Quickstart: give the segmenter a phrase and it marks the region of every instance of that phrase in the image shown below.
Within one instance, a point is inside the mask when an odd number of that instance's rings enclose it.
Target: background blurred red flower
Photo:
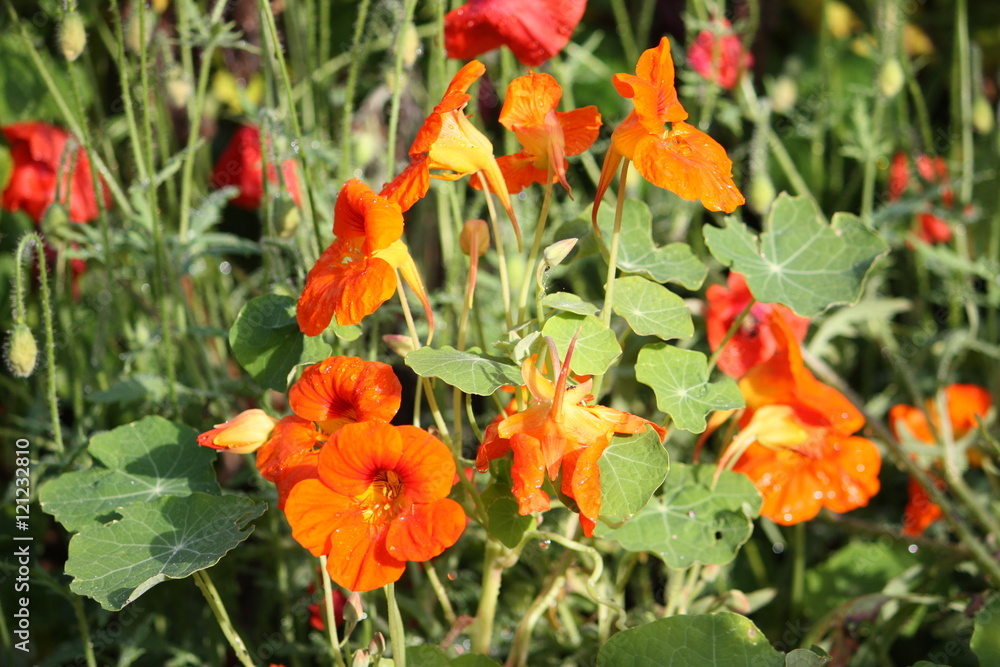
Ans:
[[[753,56],[744,47],[739,37],[733,33],[730,22],[724,18],[718,21],[716,30],[702,30],[688,49],[688,60],[692,67],[707,80],[713,81],[728,90],[735,87],[741,75],[753,65]]]
[[[522,64],[531,67],[539,66],[560,51],[568,42],[586,7],[586,0],[471,0],[467,4],[448,13],[445,18],[445,47],[450,58],[468,60],[506,44]]]
[[[0,128],[9,145],[14,164],[12,174],[2,197],[2,208],[12,212],[23,210],[37,223],[41,222],[48,207],[55,201],[58,188],[59,200],[68,210],[70,220],[81,224],[97,218],[99,214],[98,202],[95,196],[90,163],[81,144],[75,150],[66,150],[72,135],[62,128],[42,122],[25,122],[5,126]],[[101,181],[106,208],[111,206],[110,193]]]
[[[236,186],[240,193],[230,201],[232,205],[249,210],[256,210],[260,206],[263,196],[263,173],[260,134],[259,128],[243,125],[236,129],[226,147],[214,165],[211,177],[211,184],[217,188]],[[289,159],[282,163],[282,179],[287,190],[297,205],[301,205],[301,195],[294,160]],[[277,173],[274,164],[268,164],[269,182],[277,188],[278,182]]]
[[[785,320],[797,341],[801,342],[805,338],[809,325],[809,319],[797,315],[786,306],[758,302],[753,306],[740,327],[727,343],[718,358],[717,366],[724,372],[739,379],[752,367],[768,360],[778,350],[774,334],[768,323],[770,313],[776,313]],[[717,349],[735,320],[751,301],[752,296],[742,273],[732,272],[728,275],[727,286],[711,285],[706,292],[708,306],[706,316],[707,334],[710,347],[713,351]]]

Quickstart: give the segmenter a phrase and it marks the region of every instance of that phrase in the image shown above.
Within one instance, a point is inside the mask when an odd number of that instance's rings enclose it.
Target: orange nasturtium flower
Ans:
[[[961,439],[978,425],[977,418],[984,419],[991,408],[992,401],[988,390],[980,386],[968,384],[954,384],[945,388],[944,392],[950,426],[954,439]],[[901,425],[918,441],[931,445],[938,441],[935,433],[940,431],[942,425],[934,398],[926,400],[925,411],[911,405],[897,405],[891,408],[889,414],[890,426],[896,438],[900,437]],[[909,483],[909,500],[904,512],[903,533],[907,535],[921,535],[929,525],[938,519],[942,513],[940,507],[931,501],[925,489],[912,478]],[[967,453],[970,465],[981,466],[982,455],[979,450],[968,448]],[[944,482],[932,473],[928,473],[935,485],[944,489]]]
[[[294,414],[283,418],[276,426],[269,440],[257,451],[257,465],[263,477],[277,484],[279,495],[279,507],[283,507],[290,490],[300,481],[316,477],[319,453],[325,442],[344,425],[365,421],[390,421],[400,407],[401,385],[389,365],[353,357],[329,357],[323,361],[309,366],[289,392],[289,403]]]
[[[503,456],[513,449],[513,494],[517,499],[521,516],[550,509],[550,497],[542,488],[546,476],[554,482],[561,473],[561,492],[575,501],[579,509],[581,525],[586,536],[591,536],[600,513],[601,495],[599,460],[614,434],[637,434],[652,426],[663,439],[666,431],[646,419],[608,407],[583,405],[592,388],[592,379],[568,388],[569,366],[575,340],[561,366],[556,353],[552,353],[556,383],[545,378],[529,358],[522,365],[522,376],[530,394],[529,405],[524,411],[511,413],[487,430],[477,458],[477,467],[482,472],[488,470],[489,461]]]
[[[219,424],[213,429],[198,436],[198,444],[210,448],[227,451],[239,454],[255,452],[268,440],[278,420],[266,414],[262,409],[251,409],[243,412],[223,424]]]
[[[407,210],[429,190],[429,179],[456,180],[468,175],[479,173],[485,180],[490,191],[498,196],[512,222],[520,244],[520,232],[503,176],[494,156],[492,143],[470,121],[463,111],[471,98],[467,92],[468,88],[485,73],[485,65],[473,59],[459,70],[450,83],[441,101],[425,120],[409,150],[410,165],[382,189],[382,195],[398,202],[403,210]]]
[[[747,475],[763,495],[762,515],[782,525],[790,525],[812,519],[823,506],[839,514],[865,505],[880,488],[878,476],[881,464],[879,450],[870,440],[852,435],[864,426],[864,417],[841,393],[817,380],[805,367],[799,345],[788,324],[781,315],[771,312],[768,321],[779,348],[769,360],[749,370],[738,383],[748,405],[740,421],[740,430],[720,464],[738,456],[734,471]]]
[[[398,286],[395,273],[397,269],[421,300],[430,320],[430,310],[426,294],[415,265],[405,244],[400,240],[403,232],[403,217],[400,205],[388,198],[376,194],[358,179],[352,179],[343,185],[335,206],[333,231],[336,238],[320,257],[307,276],[305,287],[298,301],[297,318],[301,331],[311,337],[323,332],[335,316],[339,325],[357,324],[392,296]]]
[[[567,191],[572,191],[566,179],[567,156],[580,154],[590,148],[597,138],[601,125],[601,116],[594,105],[565,112],[555,111],[562,96],[562,89],[552,76],[542,73],[530,73],[512,80],[499,119],[501,124],[516,135],[523,148],[520,152],[497,159],[510,194],[516,194],[532,183],[560,182]],[[474,188],[481,189],[481,185],[475,177],[471,182]]]
[[[284,509],[294,538],[316,556],[331,555],[326,566],[332,579],[349,590],[363,592],[394,582],[402,575],[407,561],[426,561],[438,555],[456,542],[467,524],[461,505],[447,497],[452,488],[456,467],[448,447],[426,431],[413,426],[394,426],[378,420],[345,425],[330,437],[318,456],[318,477],[299,482],[292,488]]]
[[[745,317],[740,327],[726,344],[718,358],[718,369],[736,378],[742,377],[750,368],[769,359],[777,350],[777,342],[768,322],[768,315],[773,312],[780,314],[788,325],[798,341],[803,341],[809,326],[809,319],[797,315],[790,309],[782,305],[756,302]],[[717,350],[733,323],[748,305],[753,297],[742,274],[734,271],[729,274],[726,286],[713,285],[708,288],[706,294],[707,302],[706,323],[708,342],[713,351]]]
[[[685,122],[688,114],[679,101],[674,84],[674,68],[668,39],[664,36],[658,46],[643,52],[636,67],[636,75],[615,74],[613,82],[619,94],[634,101],[634,110],[615,130],[603,165],[593,208],[594,225],[601,201],[622,159],[630,160],[645,179],[690,201],[700,200],[708,210],[730,213],[745,202],[732,177],[732,164],[723,147],[708,135]]]

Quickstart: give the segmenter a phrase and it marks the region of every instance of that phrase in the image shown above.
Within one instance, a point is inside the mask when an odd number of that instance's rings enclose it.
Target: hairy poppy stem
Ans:
[[[339,667],[345,667],[346,664],[341,651],[339,637],[338,635],[331,580],[327,567],[327,555],[320,556],[320,566],[324,596],[325,615],[331,652],[335,664]]]
[[[394,667],[406,667],[406,650],[404,629],[400,612],[396,599],[394,588],[394,583],[389,583],[384,588],[388,605],[388,621],[390,640],[392,646]]]
[[[56,367],[51,298],[51,292],[48,282],[48,271],[43,240],[39,233],[31,232],[24,235],[18,245],[15,255],[15,288],[16,318],[19,323],[23,321],[25,309],[24,300],[23,258],[25,249],[32,243],[36,251],[39,267],[39,279],[42,301],[46,359],[46,390],[52,424],[53,437],[57,452],[62,453],[64,448],[56,391]]]
[[[245,645],[231,621],[217,590],[208,575],[206,570],[199,570],[192,575],[195,583],[205,598],[223,633],[233,649],[238,660],[245,667],[256,667],[253,662]]]

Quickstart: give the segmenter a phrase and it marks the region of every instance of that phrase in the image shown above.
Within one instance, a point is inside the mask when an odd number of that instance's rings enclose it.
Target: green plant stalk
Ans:
[[[384,588],[387,600],[388,610],[388,620],[390,640],[393,652],[394,667],[406,667],[406,646],[404,629],[400,612],[396,599],[394,588],[394,583],[389,583]]]
[[[497,254],[499,275],[501,286],[501,293],[506,325],[508,329],[512,329],[514,325],[511,307],[510,286],[503,240],[497,214],[489,186],[482,172],[477,172],[483,191],[486,202],[494,237],[495,247]]]
[[[711,374],[712,370],[716,367],[718,360],[727,344],[741,327],[745,319],[750,313],[753,307],[757,302],[756,298],[751,297],[750,301],[734,320],[717,348],[711,355],[708,360],[707,369],[707,373]]]
[[[324,555],[320,557],[320,566],[324,596],[324,604],[330,649],[334,664],[338,667],[347,667],[341,649],[336,624],[332,587],[331,579],[327,567],[327,556]]]
[[[481,591],[474,624],[472,629],[471,646],[472,653],[489,654],[492,641],[493,628],[504,566],[506,548],[497,540],[488,537],[485,548]]]
[[[199,570],[192,575],[195,583],[205,598],[223,633],[233,649],[237,658],[244,667],[255,667],[246,647],[232,623],[217,590],[209,577],[206,570]]]
[[[520,620],[515,630],[510,653],[504,667],[526,667],[532,634],[535,626],[543,613],[552,605],[563,588],[566,581],[566,571],[571,561],[570,551],[566,551],[562,555],[548,582],[539,594],[533,601],[524,617]]]
[[[314,213],[312,202],[312,196],[313,188],[308,186],[312,181],[312,169],[304,158],[305,144],[303,133],[298,119],[295,101],[285,60],[283,55],[271,4],[271,0],[267,0],[260,6],[264,22],[267,26],[267,33],[271,42],[272,52],[277,62],[281,77],[287,106],[286,110],[291,122],[293,131],[301,153],[296,161],[301,163],[307,187],[303,188],[302,205],[302,212],[307,226],[313,229],[315,237],[315,249],[318,257],[322,252],[322,235],[318,220]],[[362,4],[367,5],[369,0],[364,0]]]
[[[64,445],[56,392],[56,362],[52,315],[51,294],[48,282],[48,270],[42,237],[37,232],[29,232],[22,237],[16,251],[15,280],[19,315],[19,321],[23,322],[24,310],[23,257],[25,249],[29,243],[34,243],[39,266],[39,279],[43,310],[43,322],[45,334],[46,372],[46,391],[56,451],[60,454],[64,452]]]
[[[470,311],[473,307],[479,256],[478,251],[478,238],[473,238],[470,242],[470,266],[467,285],[458,327],[456,346],[457,351],[464,351]],[[461,455],[461,446],[464,441],[462,422],[463,413],[462,408],[462,391],[457,387],[453,387],[453,438],[457,445],[458,455]]]
[[[450,626],[454,626],[457,621],[457,617],[446,591],[431,561],[428,561],[425,565],[424,570],[439,602],[446,622]]]
[[[85,612],[83,606],[82,600],[79,596],[72,594],[68,594],[67,597],[74,610],[80,633],[80,637],[82,644],[87,667],[97,667],[97,663],[92,644]]]
[[[532,246],[529,252],[528,260],[526,265],[528,273],[522,282],[518,302],[517,324],[524,323],[527,313],[527,299],[535,267],[541,247],[550,207],[553,191],[552,179],[554,172],[553,165],[549,164],[547,183]],[[543,285],[538,285],[540,290]]]
[[[395,45],[396,50],[393,74],[393,85],[387,138],[386,181],[391,181],[395,177],[396,157],[396,138],[398,127],[403,86],[402,83],[404,54],[402,36],[408,28],[412,20],[417,0],[404,0],[403,7],[403,15],[397,41]]]
[[[363,50],[361,42],[363,36],[369,8],[370,0],[361,0],[355,24],[350,54],[350,63],[345,90],[345,98],[343,111],[341,135],[341,160],[338,166],[338,171],[341,181],[345,181],[349,178],[351,171],[350,165],[352,148],[351,141],[352,135],[353,107],[359,69]]]
[[[632,28],[632,23],[625,5],[624,0],[611,0],[612,10],[614,15],[626,60],[630,63],[637,63],[639,56],[639,51]]]
[[[974,161],[972,115],[971,66],[970,62],[971,50],[969,38],[968,11],[968,0],[958,0],[956,4],[955,37],[955,45],[958,68],[959,87],[958,92],[958,120],[961,130],[962,161],[959,182],[959,202],[963,205],[971,203],[973,192]]]
[[[605,287],[605,297],[601,313],[601,320],[604,325],[610,327],[613,308],[614,287],[617,270],[617,257],[619,250],[624,205],[626,198],[626,189],[629,161],[623,159],[620,173],[614,225],[609,252],[608,264],[608,270]]]
[[[790,600],[790,613],[793,618],[798,617],[803,611],[805,584],[806,538],[806,523],[797,523],[793,529],[793,558],[792,581]]]

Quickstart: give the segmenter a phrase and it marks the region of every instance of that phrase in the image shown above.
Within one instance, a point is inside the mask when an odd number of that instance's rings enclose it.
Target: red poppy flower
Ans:
[[[411,164],[382,190],[381,195],[397,202],[404,212],[428,192],[430,179],[455,180],[471,174],[478,174],[484,179],[491,192],[498,196],[513,224],[520,244],[520,232],[501,171],[494,156],[492,143],[470,122],[463,112],[471,97],[466,90],[485,73],[484,65],[474,59],[460,69],[450,83],[441,101],[426,119],[409,150]]]
[[[782,315],[772,312],[768,319],[778,347],[771,359],[750,369],[738,383],[748,406],[740,420],[740,431],[721,463],[738,456],[734,470],[748,476],[763,495],[761,515],[785,526],[812,519],[823,506],[835,512],[845,512],[865,505],[879,489],[880,454],[873,442],[853,434],[865,425],[863,416],[841,393],[820,382],[805,368],[797,340]]]
[[[515,134],[524,149],[517,154],[497,158],[509,194],[516,194],[532,183],[545,184],[552,168],[551,182],[560,182],[566,190],[571,191],[565,176],[567,165],[566,156],[581,154],[596,141],[601,124],[601,117],[596,107],[590,106],[567,112],[556,111],[563,90],[552,76],[542,73],[530,73],[512,80],[499,118],[500,123]],[[471,184],[478,189],[482,189],[477,177],[473,177]]]
[[[263,174],[260,133],[259,129],[253,126],[243,125],[236,129],[227,145],[213,167],[211,182],[214,187],[236,186],[240,193],[230,201],[232,205],[249,210],[255,210],[260,207],[263,196]],[[282,179],[284,186],[297,205],[301,205],[301,196],[294,160],[288,159],[282,165]],[[275,189],[278,187],[277,171],[274,164],[268,163],[268,179]]]
[[[448,13],[445,18],[445,47],[449,57],[465,61],[506,44],[523,65],[537,67],[560,51],[568,43],[586,8],[586,0],[549,0],[542,2],[531,0],[470,0],[467,4]]]
[[[328,573],[336,583],[352,591],[368,591],[398,580],[405,568],[406,561],[426,561],[438,555],[457,541],[466,525],[466,518],[460,504],[448,498],[456,470],[453,458],[447,446],[427,432],[412,426],[393,426],[383,422],[369,421],[345,426],[332,435],[319,454],[317,478],[303,480],[292,488],[284,509],[294,538],[315,555],[333,555],[327,562]]]
[[[723,88],[729,90],[735,87],[741,75],[753,65],[753,56],[744,47],[739,37],[732,32],[732,27],[729,21],[723,17],[718,23],[716,30],[702,30],[688,49],[688,59],[692,67],[707,80],[715,82]]]
[[[297,318],[301,331],[311,337],[323,332],[335,316],[339,325],[357,324],[393,295],[397,285],[395,270],[399,269],[403,277],[419,296],[430,318],[430,309],[421,280],[406,245],[400,240],[403,230],[402,210],[396,202],[376,194],[358,179],[352,179],[342,187],[335,206],[333,231],[336,238],[321,256],[308,274],[297,308]]]
[[[984,419],[991,408],[992,401],[989,393],[984,387],[968,384],[954,384],[945,388],[944,392],[949,420],[954,438],[961,439],[978,425],[978,419]],[[911,436],[919,441],[929,444],[937,443],[936,434],[942,427],[935,399],[927,399],[924,411],[912,405],[895,405],[889,411],[889,422],[894,435],[899,439],[902,425]],[[927,527],[941,516],[941,508],[931,501],[926,491],[912,478],[909,484],[909,500],[905,510],[903,532],[908,535],[921,535]],[[982,455],[980,451],[970,447],[967,453],[970,464],[976,466],[981,465]],[[939,489],[945,487],[944,481],[929,471],[929,475]]]
[[[509,406],[507,416],[487,428],[477,459],[477,466],[481,472],[486,472],[490,460],[498,458],[513,450],[513,493],[518,501],[520,515],[550,509],[550,498],[541,488],[546,476],[553,481],[561,475],[561,492],[576,501],[579,508],[581,525],[586,536],[591,536],[600,513],[601,496],[599,460],[614,434],[640,434],[650,425],[663,439],[665,431],[648,420],[609,407],[583,405],[593,387],[591,378],[571,388],[567,386],[574,341],[567,353],[566,361],[561,364],[554,353],[552,357],[557,379],[555,383],[543,377],[531,358],[522,364],[522,376],[530,395],[529,406],[523,412],[512,412]]]
[[[898,200],[911,188],[917,192],[922,192],[926,189],[940,188],[940,203],[949,210],[953,204],[953,193],[945,162],[940,156],[932,158],[923,153],[915,159],[917,172],[924,183],[913,183],[911,176],[908,157],[901,150],[894,157],[889,170],[888,201]],[[914,232],[921,241],[930,245],[950,242],[953,236],[953,232],[948,222],[934,214],[926,211],[917,214],[914,221]],[[933,202],[931,198],[924,203],[929,209]],[[908,246],[912,249],[912,243],[908,242]]]
[[[2,197],[2,207],[12,213],[22,209],[37,223],[41,223],[47,208],[57,200],[66,207],[71,221],[81,223],[96,219],[99,214],[98,202],[94,192],[90,162],[83,147],[75,139],[70,143],[71,135],[62,128],[41,122],[25,122],[4,126],[0,129],[9,145],[14,168]],[[101,179],[106,208],[111,206],[110,193]]]
[[[319,451],[330,436],[345,424],[366,420],[390,421],[400,406],[401,385],[389,365],[378,362],[369,362],[355,357],[331,357],[307,368],[289,392],[289,402],[294,414],[279,420],[268,440],[257,452],[257,465],[263,477],[276,484],[279,492],[279,507],[283,507],[290,489],[303,479],[316,478]]]
[[[668,39],[663,37],[658,47],[643,52],[636,67],[636,75],[616,74],[612,80],[620,95],[633,100],[635,109],[615,130],[603,165],[593,208],[593,219],[595,227],[600,203],[622,159],[628,159],[645,179],[690,201],[700,200],[708,210],[730,213],[745,202],[732,177],[732,163],[722,146],[709,136],[685,122],[688,115],[678,99],[674,83],[674,68]]]
[[[796,340],[802,342],[809,327],[809,319],[795,315],[789,308],[778,304],[758,303],[754,304],[738,331],[730,338],[718,359],[718,367],[724,372],[739,379],[752,367],[769,359],[777,349],[777,342],[768,322],[772,312],[780,315],[789,326]],[[735,320],[751,301],[752,297],[743,275],[737,272],[731,272],[728,277],[727,286],[711,285],[706,292],[708,306],[706,316],[708,343],[713,351],[717,350]]]

